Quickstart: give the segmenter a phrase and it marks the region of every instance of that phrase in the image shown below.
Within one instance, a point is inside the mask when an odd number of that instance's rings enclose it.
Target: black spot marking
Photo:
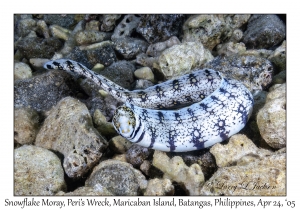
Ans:
[[[159,98],[165,97],[164,92],[160,86],[156,86],[155,91],[156,89],[157,95]]]
[[[149,148],[153,148],[154,144],[155,143],[157,138],[157,134],[156,133],[157,129],[150,126],[149,129],[149,130],[151,133],[151,142],[149,146]]]
[[[181,86],[179,82],[179,80],[175,79],[172,84],[174,92],[175,91],[176,93],[176,91],[180,91],[181,90]]]
[[[189,102],[194,102],[192,98],[190,97],[192,96],[185,96],[185,100]]]
[[[147,93],[142,91],[141,90],[138,94],[138,95],[142,102],[146,102],[148,99]]]
[[[53,65],[57,67],[57,69],[62,70],[64,70],[62,66],[59,64],[61,63],[59,63],[55,61],[54,60]]]
[[[145,120],[149,119],[148,112],[146,109],[142,109],[142,119]]]
[[[164,116],[162,112],[158,112],[159,124],[163,124],[164,122]]]
[[[170,148],[170,152],[172,152],[176,150],[175,141],[176,143],[176,138],[178,135],[176,130],[169,130],[169,139],[170,140],[166,141],[169,145],[168,147]]]
[[[134,143],[138,143],[143,140],[145,133],[145,131],[143,131],[141,135],[137,141]]]
[[[193,129],[191,133],[192,137],[192,138],[190,142],[191,143],[193,143],[193,147],[197,148],[199,151],[199,149],[203,149],[204,147],[204,143],[208,140],[203,140],[203,137],[200,129],[194,128]]]
[[[47,64],[46,67],[48,69],[55,69],[51,66],[53,65]]]
[[[190,74],[188,75],[189,81],[191,86],[198,86],[199,82],[196,78],[194,74]]]
[[[174,113],[175,119],[175,120],[177,123],[178,124],[182,124],[182,120],[180,114],[176,112]]]
[[[133,101],[133,99],[131,95],[129,94],[131,93],[125,92],[124,93],[125,97],[126,95],[127,102],[132,103]]]

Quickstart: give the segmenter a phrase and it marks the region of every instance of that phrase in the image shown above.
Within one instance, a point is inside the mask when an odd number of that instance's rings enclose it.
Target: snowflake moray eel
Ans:
[[[163,151],[174,152],[184,152],[206,148],[225,140],[234,134],[238,133],[246,124],[252,112],[253,104],[253,97],[249,90],[241,83],[233,79],[225,78],[217,71],[210,69],[198,70],[186,75],[150,87],[144,90],[138,90],[130,91],[121,87],[104,77],[90,70],[78,62],[63,59],[46,62],[43,68],[50,69],[57,69],[66,71],[74,75],[84,76],[90,79],[114,97],[124,102],[125,104],[117,108],[113,117],[112,123],[117,132],[122,136],[132,142],[142,146]],[[175,110],[161,110],[164,108],[173,107],[177,105],[186,105],[185,107]]]

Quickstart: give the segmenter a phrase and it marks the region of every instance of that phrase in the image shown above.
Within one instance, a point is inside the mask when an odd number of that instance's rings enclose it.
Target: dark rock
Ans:
[[[115,53],[111,45],[104,45],[100,47],[95,49],[87,50],[87,56],[89,60],[89,61],[93,66],[99,63],[103,64],[104,66],[108,66],[117,61],[117,58]]]
[[[140,20],[140,22],[136,30],[139,33],[150,43],[155,43],[160,41],[164,41],[171,37],[172,36],[177,36],[183,24],[184,19],[184,15],[176,14],[170,14],[160,15],[153,14],[151,15],[143,15]]]
[[[35,31],[36,27],[36,25],[37,25],[35,20],[30,18],[26,19],[23,19],[18,21],[17,26],[17,32],[18,36],[23,37],[27,36],[31,31]]]
[[[138,168],[143,162],[146,159],[153,153],[153,150],[148,148],[144,147],[134,144],[128,149],[128,151],[126,153],[126,158],[127,162],[131,163],[134,167]]]
[[[132,63],[125,61],[119,61],[114,63],[100,72],[100,74],[106,77],[117,84],[127,89],[132,89],[134,81],[134,75],[135,67]]]
[[[217,168],[215,160],[212,154],[207,150],[201,150],[199,151],[183,153],[182,152],[182,157],[185,163],[189,166],[190,166],[195,163],[199,164],[201,167],[201,169],[206,179],[207,179],[212,176],[212,175],[216,170]]]
[[[142,40],[141,39],[128,37],[129,38],[121,38],[115,39],[114,43],[114,47],[116,51],[120,53],[126,59],[131,59],[135,58],[137,54],[143,53],[146,52],[146,51],[148,47],[148,43]]]
[[[82,64],[88,68],[90,69],[93,68],[93,64],[89,61],[87,54],[87,50],[82,50],[77,46],[78,47],[74,47],[72,51],[68,54],[65,57],[65,58],[80,62]]]
[[[20,51],[24,56],[25,58],[29,60],[31,58],[47,58],[49,59],[53,57],[54,53],[58,51],[62,48],[63,44],[59,39],[53,37],[45,39],[37,37],[26,37],[18,42],[16,46],[16,49],[20,50]]]
[[[210,68],[221,72],[227,77],[235,79],[242,82],[252,93],[258,92],[264,89],[271,83],[272,79],[273,70],[273,66],[270,61],[264,58],[251,55],[231,55],[227,57],[221,56],[216,57],[211,61],[204,65],[205,68]]]
[[[278,44],[285,39],[286,33],[285,25],[280,19],[277,15],[253,15],[249,20],[248,24],[247,29],[244,34],[243,42],[245,43],[248,48],[253,48],[258,49],[263,48],[267,49],[274,46]]]
[[[29,107],[37,111],[46,111],[53,107],[59,101],[64,97],[78,94],[75,92],[79,91],[78,86],[74,81],[70,75],[64,72],[61,72],[57,70],[53,70],[48,72],[44,74],[39,75],[29,79],[19,80],[15,82],[14,89],[14,103],[15,107]]]
[[[70,28],[76,24],[75,15],[71,14],[67,14],[63,15],[59,14],[46,14],[42,17],[44,17],[44,21],[49,25],[51,25],[55,24],[61,26],[61,27]]]
[[[132,196],[141,195],[143,190],[145,190],[147,186],[147,182],[145,178],[140,171],[133,168],[130,164],[116,160],[107,160],[102,162],[94,168],[92,173],[86,182],[86,186],[96,188],[104,187],[114,195],[119,196],[121,195],[126,196]]]

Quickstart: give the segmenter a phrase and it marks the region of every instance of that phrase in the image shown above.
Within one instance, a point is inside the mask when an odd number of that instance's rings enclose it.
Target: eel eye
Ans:
[[[129,120],[128,123],[129,126],[131,124]]]

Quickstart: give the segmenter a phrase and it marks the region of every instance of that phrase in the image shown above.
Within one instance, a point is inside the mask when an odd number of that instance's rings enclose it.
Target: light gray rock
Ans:
[[[163,51],[159,58],[158,64],[160,72],[162,72],[166,79],[170,79],[188,73],[192,69],[196,67],[200,67],[207,62],[213,60],[213,57],[209,50],[208,50],[199,42],[186,42],[181,44],[173,46]]]
[[[171,180],[167,179],[160,179],[157,178],[149,180],[147,188],[144,194],[146,196],[167,196],[174,195],[175,190],[173,185],[172,184]]]
[[[25,145],[14,150],[14,195],[19,196],[50,195],[55,195],[57,192],[66,190],[66,184],[64,180],[64,172],[60,160],[54,153],[49,151],[46,149],[30,145]]]
[[[277,85],[273,86],[273,90],[271,89],[266,98],[266,103],[262,109],[258,112],[257,117],[257,123],[260,133],[263,138],[267,143],[267,144],[276,149],[282,148],[286,146],[286,84]]]
[[[32,144],[35,140],[39,127],[39,117],[37,112],[31,109],[27,108],[16,108],[14,112],[14,141],[20,144]]]
[[[16,62],[14,65],[14,80],[20,80],[30,78],[32,77],[32,71],[30,67],[26,63],[20,62]]]
[[[179,156],[175,156],[171,159],[169,158],[165,152],[160,152],[162,151],[155,150],[153,157],[153,165],[164,173],[163,177],[171,180],[174,181],[183,186],[183,187],[187,192],[188,195],[200,195],[200,191],[205,179],[200,166],[197,163],[193,164],[189,167],[184,163],[183,159]]]
[[[205,183],[200,193],[202,195],[214,195],[221,196],[219,195],[232,196],[286,196],[286,156],[285,152],[280,154],[275,154],[261,158],[256,157],[252,156],[245,156],[236,166],[226,167],[219,168],[211,178],[207,181]]]
[[[103,153],[108,145],[107,141],[98,132],[93,126],[92,120],[89,112],[85,105],[76,99],[70,97],[66,97],[59,102],[49,113],[49,115],[45,120],[36,138],[35,145],[52,150],[57,151],[64,155],[63,167],[68,177],[77,178],[81,177],[89,171],[94,165],[98,163]]]

